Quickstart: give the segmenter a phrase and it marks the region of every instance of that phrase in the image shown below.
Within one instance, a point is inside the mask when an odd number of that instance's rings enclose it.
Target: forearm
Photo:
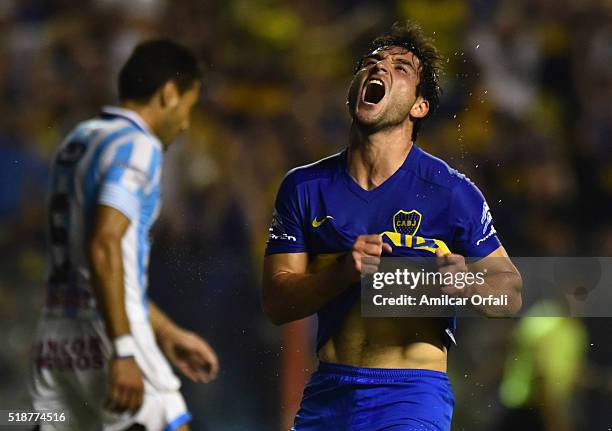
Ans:
[[[160,309],[156,305],[153,301],[149,300],[149,316],[152,328],[155,334],[158,339],[171,332],[177,329],[177,325]]]
[[[343,260],[334,263],[317,273],[295,273],[279,271],[264,281],[264,287],[262,293],[262,302],[266,313],[272,322],[278,325],[301,319],[310,316],[318,311],[357,280],[351,280],[346,276]]]
[[[124,274],[120,239],[95,239],[90,243],[89,252],[90,263],[93,292],[106,326],[107,333],[111,340],[123,335],[130,333],[130,326],[125,307]]]
[[[472,284],[467,291],[468,296],[478,295],[484,297],[488,297],[491,295],[495,298],[507,298],[507,305],[488,305],[472,306],[475,310],[489,317],[505,317],[514,315],[519,312],[522,306],[522,298],[521,294],[522,284],[522,279],[520,274],[512,272],[503,272],[484,276],[484,284]]]

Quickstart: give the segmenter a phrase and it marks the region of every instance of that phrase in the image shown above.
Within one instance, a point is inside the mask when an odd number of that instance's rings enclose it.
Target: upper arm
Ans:
[[[94,220],[94,225],[91,236],[91,242],[94,243],[103,241],[106,242],[120,242],[128,228],[131,222],[129,218],[125,214],[113,207],[102,204],[96,205]]]
[[[276,276],[284,274],[302,274],[306,272],[308,261],[308,257],[307,253],[281,253],[279,254],[275,254],[269,255],[264,258],[264,281],[269,280]]]
[[[265,309],[269,303],[269,300],[274,298],[275,286],[277,286],[276,282],[288,275],[299,274],[303,274],[307,271],[308,257],[307,253],[280,253],[266,256],[264,260],[262,287],[262,301]]]
[[[449,211],[450,225],[453,233],[451,245],[451,250],[468,258],[482,258],[497,253],[505,253],[500,250],[501,244],[497,236],[488,204],[479,189],[468,178],[462,178],[453,189]]]
[[[114,208],[122,213],[131,220],[135,220],[139,217],[143,196],[151,192],[159,183],[162,159],[161,150],[146,137],[137,135],[133,139],[129,139],[119,145],[111,146],[106,150],[101,162],[99,192],[96,203]]]
[[[520,275],[518,270],[512,262],[504,247],[501,245],[488,255],[481,259],[472,263],[468,264],[470,271],[474,273],[486,271],[487,274],[509,273]]]
[[[277,254],[305,254],[307,250],[304,227],[305,223],[305,205],[299,193],[294,174],[290,172],[286,175],[281,184],[277,194],[271,223],[269,229],[269,236],[265,253],[267,257]]]
[[[486,283],[489,287],[488,292],[492,294],[496,292],[505,295],[508,300],[507,307],[493,310],[489,310],[487,316],[494,317],[500,317],[516,315],[522,307],[522,296],[521,291],[523,286],[523,282],[520,273],[510,259],[503,246],[500,246],[490,254],[474,263],[468,264],[468,268],[471,273],[477,273],[484,274]]]
[[[480,272],[485,271],[489,275],[505,273],[517,277],[518,282],[521,276],[497,236],[489,206],[479,189],[468,178],[462,178],[453,190],[450,208],[451,225],[454,229],[454,233],[452,249],[467,258],[468,266],[472,272]]]
[[[277,193],[265,254],[263,274],[263,296],[266,297],[276,278],[288,274],[301,274],[306,272],[308,257],[303,226],[303,209],[295,182],[294,175],[290,172],[283,180]]]

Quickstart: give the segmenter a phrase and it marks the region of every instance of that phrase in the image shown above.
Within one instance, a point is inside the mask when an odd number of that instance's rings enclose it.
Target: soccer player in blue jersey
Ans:
[[[79,124],[65,139],[54,158],[49,209],[50,249],[47,303],[36,334],[31,390],[34,408],[65,413],[66,422],[42,423],[40,429],[93,430],[187,430],[190,416],[179,390],[180,382],[171,369],[168,359],[191,380],[207,382],[216,377],[218,362],[215,352],[202,338],[176,325],[147,298],[150,229],[158,214],[160,205],[160,180],[164,150],[189,124],[189,113],[199,97],[201,78],[196,59],[187,49],[169,40],[155,40],[138,45],[120,72],[119,85],[120,106],[104,108],[99,116]]]
[[[476,272],[484,267],[488,269],[484,284],[461,290],[453,286],[441,287],[446,294],[470,296],[506,293],[509,299],[506,307],[478,307],[485,315],[511,315],[520,309],[522,280],[496,235],[488,207],[481,193],[469,179],[417,146],[414,142],[424,119],[436,109],[439,96],[437,77],[439,57],[434,47],[418,28],[410,24],[396,24],[388,34],[375,39],[369,52],[359,61],[348,92],[348,109],[353,120],[346,150],[313,164],[291,170],[283,180],[277,195],[264,266],[262,301],[265,312],[274,323],[283,324],[318,313],[317,347],[320,364],[307,386],[293,426],[296,431],[360,430],[450,431],[454,397],[446,374],[448,349],[455,340],[455,321],[451,318],[365,318],[360,315],[360,272],[376,272],[381,256],[432,256],[441,273]],[[446,244],[452,253],[437,249],[407,246],[408,242],[392,241],[399,235],[428,238],[430,244]]]

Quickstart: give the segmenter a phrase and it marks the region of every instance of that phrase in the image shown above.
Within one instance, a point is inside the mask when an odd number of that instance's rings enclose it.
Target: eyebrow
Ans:
[[[394,63],[398,63],[406,65],[413,69],[413,71],[417,72],[416,71],[416,68],[413,63],[405,59],[399,58],[397,60],[393,60]]]
[[[398,58],[391,61],[394,63],[398,63],[403,64],[408,66],[415,72],[417,72],[417,69],[412,62],[402,58]],[[373,53],[364,57],[364,61],[367,61],[369,59],[383,60],[384,56],[381,51],[376,53]]]
[[[365,56],[364,59],[364,61],[368,59],[375,59],[380,60],[384,58],[384,57],[381,52],[377,52]]]

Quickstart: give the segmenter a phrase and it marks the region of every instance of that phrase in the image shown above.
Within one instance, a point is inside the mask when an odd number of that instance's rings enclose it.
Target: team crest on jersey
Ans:
[[[393,223],[394,231],[402,234],[409,235],[415,235],[419,228],[421,221],[422,217],[421,213],[414,209],[410,211],[400,210],[394,214],[393,219]]]

